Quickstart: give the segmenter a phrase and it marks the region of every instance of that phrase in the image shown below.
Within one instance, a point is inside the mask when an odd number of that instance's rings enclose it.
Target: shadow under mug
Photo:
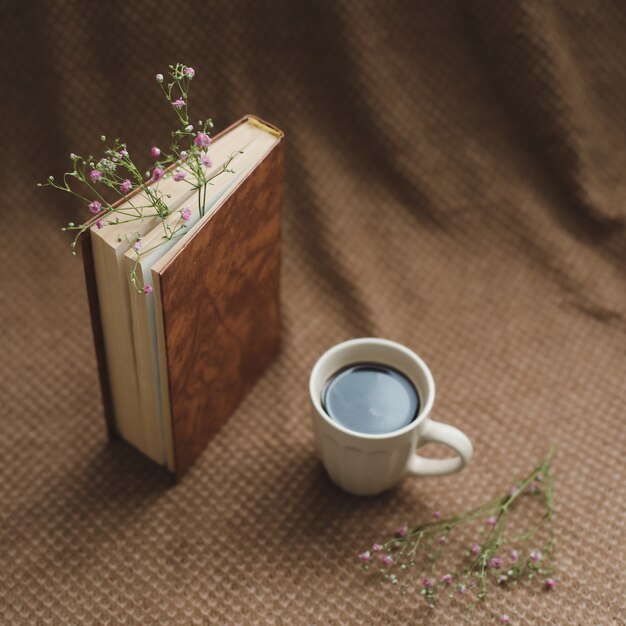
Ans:
[[[313,429],[318,453],[331,479],[344,490],[357,495],[373,495],[389,489],[405,476],[433,476],[450,474],[462,470],[471,459],[473,450],[469,438],[455,427],[431,420],[430,416],[435,397],[435,385],[433,377],[426,363],[415,353],[401,344],[380,338],[357,338],[335,345],[319,358],[310,375],[309,387],[312,411]],[[420,397],[420,407],[417,417],[405,427],[386,434],[366,434],[347,429],[329,416],[322,405],[322,391],[327,380],[343,367],[362,362],[382,364],[400,371],[413,383]],[[453,449],[457,456],[444,459],[429,459],[415,454],[418,448],[429,442],[441,443]]]

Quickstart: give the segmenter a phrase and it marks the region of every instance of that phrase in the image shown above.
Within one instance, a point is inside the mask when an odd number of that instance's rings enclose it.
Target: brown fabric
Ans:
[[[360,574],[353,555],[403,522],[417,521],[436,509],[451,513],[502,491],[556,444],[558,589],[545,594],[535,584],[493,595],[490,606],[495,616],[506,611],[514,624],[625,624],[625,388],[626,134],[626,7],[619,2],[325,2],[219,3],[69,2],[4,2],[1,9],[2,125],[2,186],[0,426],[0,624],[460,624],[462,617],[456,608],[426,612],[416,595],[401,596]],[[148,146],[163,144],[174,121],[154,81],[154,74],[179,59],[197,68],[191,101],[199,117],[213,113],[218,129],[252,111],[286,131],[282,354],[179,486],[173,488],[166,474],[123,443],[107,445],[81,263],[71,257],[59,224],[86,214],[83,207],[33,183],[64,170],[70,151],[97,151],[101,134],[121,134],[149,166]],[[315,457],[307,406],[307,376],[318,354],[340,339],[373,334],[401,341],[418,351],[432,367],[438,385],[437,416],[466,430],[475,444],[475,461],[459,475],[431,480],[407,480],[393,492],[371,499],[349,497],[331,485]],[[480,611],[467,617],[471,624],[497,623]]]

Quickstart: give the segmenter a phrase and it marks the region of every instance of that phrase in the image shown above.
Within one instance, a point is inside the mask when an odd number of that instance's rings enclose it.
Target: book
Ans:
[[[92,226],[83,240],[83,259],[107,428],[111,438],[121,437],[181,479],[276,355],[279,344],[280,231],[282,206],[284,149],[282,131],[249,115],[214,137],[210,152],[213,162],[208,175],[230,159],[229,171],[214,178],[204,197],[204,215],[195,210],[181,235],[163,243],[164,222],[155,217],[97,228]],[[157,183],[171,213],[164,224],[176,224],[183,206],[196,207],[198,191],[167,177]],[[140,293],[129,278],[132,269],[139,283],[153,288],[151,295]],[[137,255],[130,242],[140,236],[143,254]],[[125,202],[141,207],[141,191]]]

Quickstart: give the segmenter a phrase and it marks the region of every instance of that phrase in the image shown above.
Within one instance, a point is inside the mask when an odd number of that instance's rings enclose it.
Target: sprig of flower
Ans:
[[[230,166],[238,151],[229,157],[225,163],[217,171],[209,173],[206,170],[212,167],[212,162],[207,153],[212,142],[210,132],[214,125],[212,119],[199,120],[195,126],[191,121],[188,111],[189,96],[191,83],[195,76],[195,69],[179,63],[175,66],[169,65],[170,82],[166,82],[162,74],[158,74],[156,78],[166,99],[171,105],[179,120],[180,128],[172,132],[172,141],[169,153],[161,154],[161,159],[158,163],[185,163],[193,176],[193,180],[188,180],[184,169],[177,169],[173,175],[175,180],[184,182],[201,191],[197,196],[198,208],[200,216],[204,215],[207,189],[215,177],[223,173],[234,173]]]
[[[469,604],[486,601],[490,589],[505,586],[516,585],[523,579],[540,578],[545,591],[553,589],[557,583],[554,577],[555,561],[552,461],[553,454],[551,450],[544,460],[525,478],[518,483],[504,496],[495,498],[477,507],[449,517],[443,517],[438,511],[433,514],[434,520],[418,524],[412,528],[400,527],[392,538],[383,543],[375,543],[373,547],[358,554],[364,570],[376,571],[385,583],[396,585],[405,592],[412,587],[417,587],[419,594],[429,607],[433,608],[441,597],[456,598]],[[529,527],[514,532],[515,521],[512,515],[521,504],[529,498],[539,503],[539,512]],[[461,528],[473,528],[477,526],[480,537],[467,548],[461,550],[462,558],[444,551],[445,546],[463,535]]]
[[[105,147],[103,156],[98,160],[92,155],[85,157],[72,153],[70,157],[73,166],[71,171],[65,173],[59,183],[51,175],[46,182],[38,186],[49,186],[71,194],[87,204],[89,212],[98,216],[97,223],[100,227],[153,217],[164,219],[170,214],[163,194],[159,192],[158,186],[146,185],[142,175],[129,153],[126,144],[116,138],[109,147]],[[76,232],[72,245],[72,252],[76,255],[76,248],[79,238],[92,224],[92,219],[78,225],[71,223],[62,230]],[[130,194],[134,189],[143,189],[144,195]],[[106,136],[102,135],[100,140],[106,144]],[[125,200],[124,205],[117,205],[118,200]]]
[[[181,127],[171,132],[172,140],[168,151],[152,145],[150,155],[156,160],[152,168],[143,174],[129,153],[127,145],[118,138],[108,145],[106,136],[100,137],[105,149],[100,159],[93,156],[83,157],[73,153],[69,156],[73,167],[58,181],[52,176],[38,186],[48,186],[71,194],[85,204],[91,216],[81,224],[70,223],[62,230],[75,232],[71,246],[74,255],[80,236],[95,224],[97,228],[152,218],[160,219],[163,235],[158,245],[164,244],[176,237],[182,236],[192,217],[192,210],[187,206],[172,223],[172,212],[168,206],[167,197],[159,188],[160,181],[171,176],[176,183],[187,185],[196,191],[198,216],[204,216],[207,189],[218,175],[235,172],[230,166],[238,151],[229,156],[221,166],[210,171],[213,165],[208,153],[211,142],[210,131],[213,127],[212,119],[200,120],[195,128],[190,122],[188,108],[190,84],[197,72],[191,67],[180,63],[169,66],[169,81],[161,74],[157,74],[156,79],[177,117]],[[135,265],[130,275],[131,282],[139,293],[150,293],[149,285],[143,286],[138,279],[136,269],[142,257],[159,246],[145,250],[135,246],[130,237],[129,241],[137,256]]]

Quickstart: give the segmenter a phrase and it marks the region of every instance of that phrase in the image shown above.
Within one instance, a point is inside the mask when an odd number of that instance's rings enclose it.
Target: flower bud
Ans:
[[[160,73],[156,75],[156,79],[157,83],[162,83],[164,79],[163,74],[160,74]]]

